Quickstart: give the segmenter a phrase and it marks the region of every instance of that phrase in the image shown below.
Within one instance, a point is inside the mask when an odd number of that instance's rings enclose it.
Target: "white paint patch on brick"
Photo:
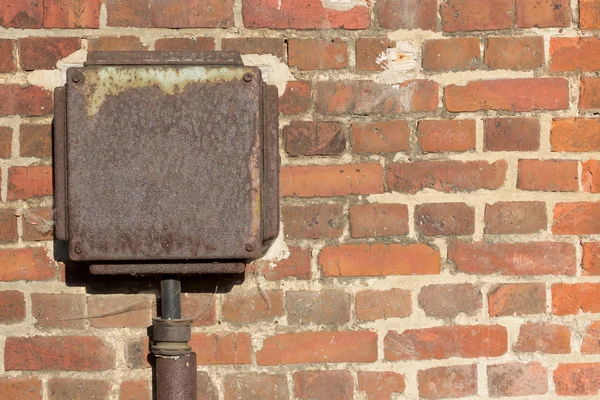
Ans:
[[[358,0],[322,0],[323,7],[329,9],[340,11],[346,11],[360,5],[365,5],[365,2]]]
[[[409,42],[397,42],[395,47],[387,49],[379,55],[376,61],[384,70],[377,76],[377,81],[390,84],[401,82],[414,78],[417,71],[417,51],[413,45]]]
[[[287,82],[290,81],[295,80],[287,65],[274,55],[270,54],[265,54],[261,55],[255,54],[246,54],[242,56],[244,64],[248,66],[255,66],[260,68],[263,76],[263,80],[269,84],[277,86],[279,96],[283,95]]]

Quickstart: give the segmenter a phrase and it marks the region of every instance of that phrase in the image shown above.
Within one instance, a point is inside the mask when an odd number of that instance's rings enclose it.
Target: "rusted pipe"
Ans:
[[[186,355],[177,357],[171,357],[157,356],[156,361],[156,390],[157,400],[196,400],[197,393],[196,384],[196,353],[191,353]]]

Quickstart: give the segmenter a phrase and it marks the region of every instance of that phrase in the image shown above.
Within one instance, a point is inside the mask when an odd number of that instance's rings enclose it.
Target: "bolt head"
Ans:
[[[75,249],[75,253],[80,254],[83,252],[83,249],[81,245],[76,245],[74,251]]]
[[[253,75],[250,73],[245,73],[243,77],[244,81],[249,82],[253,79]]]
[[[254,245],[250,244],[246,244],[245,249],[247,250],[245,251],[252,252],[254,249]]]
[[[74,71],[71,78],[72,82],[77,83],[79,83],[83,77],[81,72],[79,71]]]

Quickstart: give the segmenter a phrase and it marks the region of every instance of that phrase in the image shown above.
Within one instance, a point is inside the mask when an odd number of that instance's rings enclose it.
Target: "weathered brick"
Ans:
[[[600,354],[600,323],[596,321],[587,327],[581,348],[581,354]]]
[[[0,116],[16,115],[37,116],[45,115],[51,113],[53,109],[52,94],[50,91],[40,87],[28,85],[24,86],[17,84],[0,84],[0,96],[3,100],[0,104]]]
[[[308,70],[339,69],[348,66],[348,51],[346,43],[342,39],[336,38],[332,39],[290,39],[288,42],[288,63],[290,67],[296,67],[300,70]]]
[[[214,325],[216,322],[216,308],[214,296],[208,293],[182,293],[181,300],[182,318],[192,319],[193,322],[193,326],[201,326]]]
[[[131,340],[126,343],[125,354],[127,362],[127,366],[131,369],[151,368],[149,361],[150,356],[149,353],[149,338],[146,334],[146,336],[136,339]]]
[[[8,337],[5,344],[4,361],[6,370],[39,371],[105,371],[115,367],[115,355],[113,350],[99,338],[91,336],[33,336],[31,337]]]
[[[513,346],[514,351],[522,353],[529,353],[540,352],[546,354],[568,354],[571,352],[570,339],[571,335],[568,327],[563,325],[548,323],[526,323],[521,325],[517,342]]]
[[[540,123],[538,119],[534,118],[492,118],[484,120],[484,151],[535,151],[539,150],[540,144]]]
[[[393,163],[388,165],[387,178],[388,190],[414,194],[424,189],[433,189],[444,192],[450,192],[473,191],[481,189],[498,189],[504,185],[507,167],[506,161],[500,160],[492,163],[485,161],[417,161],[409,163]]]
[[[238,324],[243,324],[254,323],[260,321],[271,320],[279,316],[283,315],[283,293],[280,291],[268,291],[261,293],[256,290],[249,293],[232,293],[228,294],[223,297],[222,312],[222,318],[226,321]]]
[[[48,196],[52,194],[52,166],[30,166],[28,167],[10,167],[8,171],[8,189],[7,198],[10,200],[25,199],[36,197]]]
[[[520,283],[518,284],[502,284],[491,288],[488,297],[488,304],[489,316],[494,317],[503,316],[541,314],[546,312],[546,289],[543,283]]]
[[[540,394],[544,394],[548,392],[548,374],[547,369],[538,362],[524,363],[511,363],[495,365],[488,365],[487,369],[488,377],[488,391],[491,397],[514,396],[526,396]]]
[[[536,233],[546,229],[547,225],[546,203],[534,201],[530,202],[520,201],[522,202],[499,202],[492,204],[486,204],[485,213],[485,233],[492,234],[525,234]]]
[[[108,399],[111,388],[111,382],[104,380],[73,378],[51,378],[48,383],[48,399],[53,400],[74,399],[72,400],[95,399]]]
[[[470,243],[455,241],[448,246],[448,259],[455,263],[457,271],[476,274],[492,274],[499,273],[503,275],[574,275],[576,270],[576,261],[575,248],[572,243],[548,242],[514,243],[484,243],[480,242]]]
[[[48,69],[52,69],[56,68],[56,64],[59,60],[64,58],[77,50],[81,47],[81,39],[73,37],[28,37],[20,39],[18,43],[20,64],[24,70]]]
[[[406,120],[393,120],[392,121],[370,122],[356,123],[352,124],[353,138],[353,149],[355,153],[382,153],[406,151],[409,150],[410,129]]]
[[[358,5],[343,11],[326,8],[320,0],[283,0],[279,2],[274,2],[262,0],[242,0],[242,15],[245,28],[297,29],[335,29],[339,28],[346,29],[367,29],[370,24],[368,6]]]
[[[595,217],[600,210],[600,202],[575,202],[573,203],[557,203],[554,208],[554,216],[553,220],[552,233],[557,234],[595,234],[600,233],[600,220]]]
[[[476,126],[474,120],[422,120],[418,122],[417,131],[418,140],[422,150],[425,152],[461,152],[475,149],[476,141]]]
[[[288,258],[277,261],[272,261],[269,263],[265,263],[262,269],[262,273],[267,280],[281,280],[290,277],[306,280],[311,278],[310,261],[310,250],[299,248],[299,247],[289,246],[290,255]]]
[[[25,317],[26,312],[25,307],[25,300],[24,295],[22,292],[15,290],[4,290],[0,292],[0,324],[9,324],[21,322]]]
[[[193,350],[197,355],[197,365],[203,365],[228,364],[251,364],[252,345],[250,333],[242,332],[223,332],[221,333],[193,333],[189,343]]]
[[[145,380],[130,380],[121,382],[119,393],[119,400],[147,400],[151,399],[151,394],[152,390],[149,386],[149,382]]]
[[[346,145],[346,139],[340,123],[336,122],[318,121],[300,121],[296,120],[284,128],[284,140],[286,152],[291,156],[337,155],[341,155],[345,151]]]
[[[47,328],[78,329],[84,329],[86,325],[86,319],[85,315],[86,305],[86,300],[85,295],[80,294],[31,293],[32,309],[32,316],[36,319],[35,326],[39,329]]]
[[[12,128],[8,127],[0,127],[0,159],[6,159],[11,157],[12,153]]]
[[[356,69],[360,71],[381,71],[385,69],[378,60],[382,54],[386,53],[389,48],[395,47],[395,41],[392,41],[384,37],[378,37],[374,38],[357,38],[355,47],[356,59]]]
[[[388,245],[382,244],[351,244],[332,247],[324,247],[319,256],[319,261],[324,277],[357,276],[411,275],[416,274],[440,274],[440,256],[438,252],[424,244],[414,244],[410,245],[392,244]]]
[[[286,83],[286,87],[284,93],[279,99],[279,111],[286,115],[294,115],[306,112],[311,107],[311,87],[309,81],[291,81]]]
[[[551,58],[550,67],[550,71],[575,71],[580,70],[584,72],[600,70],[600,58],[596,56],[600,50],[600,38],[594,37],[557,37],[550,40],[550,54]]]
[[[600,2],[597,0],[579,0],[579,22],[580,28],[585,29],[600,29]]]
[[[40,158],[52,156],[52,129],[51,125],[45,124],[38,124],[34,125],[21,125],[20,128],[20,150],[19,150],[21,157],[38,157]]]
[[[517,12],[517,26],[521,28],[528,28],[537,27],[541,28],[554,27],[566,27],[570,25],[571,19],[569,0],[516,0]]]
[[[392,289],[384,291],[374,290],[357,291],[355,300],[356,304],[356,315],[358,320],[363,321],[374,321],[379,319],[398,318],[404,318],[410,316],[412,312],[411,294],[410,291],[401,289]]]
[[[30,247],[32,248],[8,249],[4,249],[0,250],[0,264],[2,267],[0,270],[0,281],[14,281],[25,280],[29,281],[42,280],[48,280],[56,277],[56,268],[45,249],[38,247]]]
[[[582,275],[589,276],[600,275],[600,242],[587,242],[583,244],[583,254],[582,271]]]
[[[580,313],[600,313],[600,305],[597,300],[600,295],[600,284],[594,283],[576,283],[572,284],[562,283],[552,284],[552,305],[553,313],[557,315],[576,315]]]
[[[385,29],[397,30],[400,29],[417,29],[437,31],[437,0],[382,0],[377,2],[376,9],[377,18],[381,27]]]
[[[597,395],[600,390],[600,363],[572,363],[567,364],[559,364],[555,370],[553,376],[556,395],[573,396]]]
[[[88,318],[92,327],[101,328],[142,327],[146,327],[151,324],[152,312],[152,299],[150,295],[92,295],[87,298]]]
[[[44,28],[59,28],[63,29],[72,28],[99,28],[100,20],[100,13],[102,0],[89,0],[85,1],[71,0],[43,0],[44,7],[43,22]]]
[[[447,235],[464,235],[474,233],[475,209],[463,203],[433,203],[416,206],[414,214],[416,228],[428,236]]]
[[[328,370],[324,371],[301,371],[295,372],[293,376],[295,389],[295,395],[302,400],[353,400],[354,396],[354,381],[350,372],[346,370]]]
[[[450,398],[471,396],[477,394],[477,369],[476,365],[458,365],[460,366],[437,367],[424,370],[419,370],[417,376],[420,397],[427,399],[435,399]]]
[[[199,399],[204,400],[219,400],[219,394],[218,390],[216,386],[209,376],[207,372],[203,371],[198,371],[197,374],[196,384],[197,388],[197,395]]]
[[[567,160],[519,160],[518,165],[518,169],[517,188],[522,190],[539,191],[552,191],[557,192],[578,191],[579,187],[578,176],[578,162]]]
[[[363,237],[394,236],[404,235],[409,232],[408,223],[408,206],[400,204],[358,204],[350,207],[349,211],[350,217],[351,237],[356,238]]]
[[[580,89],[579,108],[582,109],[600,109],[600,79],[592,77],[581,77]]]
[[[289,325],[307,325],[312,323],[322,325],[342,325],[350,321],[351,295],[339,290],[329,290],[325,289],[318,292],[291,292],[289,290],[286,294],[286,312]]]
[[[284,226],[285,237],[292,239],[307,239],[334,238],[338,237],[342,234],[344,226],[343,207],[338,204],[312,204],[303,206],[283,206],[281,209],[281,216]]]
[[[176,37],[174,38],[160,38],[155,41],[154,46],[155,50],[160,51],[215,51],[215,40],[211,37]]]
[[[20,378],[4,377],[0,378],[0,391],[6,399],[33,400],[42,400],[43,384],[40,378],[31,376],[29,377],[18,377]]]
[[[148,0],[105,0],[107,11],[107,26],[113,26],[150,27],[150,15],[149,11],[150,7]]]
[[[515,10],[515,3],[511,0],[498,0],[494,1],[484,0],[449,0],[441,3],[440,12],[444,32],[488,30],[508,29],[512,27]]]
[[[280,38],[248,37],[246,38],[223,38],[221,46],[222,50],[232,50],[240,52],[242,54],[272,54],[283,60],[286,58],[286,46],[284,40]]]
[[[465,70],[474,70],[479,66],[481,61],[480,50],[480,43],[479,38],[473,37],[456,37],[458,38],[443,39],[425,40],[423,47],[423,58],[422,65],[424,70],[434,71]]]
[[[16,242],[18,238],[17,219],[18,219],[17,215],[18,211],[14,209],[0,209],[0,243],[7,242]]]
[[[482,297],[479,288],[475,285],[468,283],[454,284],[429,285],[422,288],[418,296],[418,302],[420,307],[428,317],[432,317],[442,319],[452,319],[462,314],[469,316],[473,316],[481,310],[482,306]]]
[[[0,26],[4,27],[21,28],[43,28],[43,16],[44,12],[43,7],[43,1],[35,0],[24,0],[19,2],[3,3],[0,6]]]
[[[351,194],[370,194],[383,192],[383,173],[381,164],[377,163],[316,166],[285,166],[280,169],[280,193],[282,197],[288,196],[303,197],[316,197],[343,196]]]
[[[225,400],[252,400],[256,399],[275,400],[280,400],[289,399],[288,385],[288,381],[285,374],[249,373],[238,373],[234,374],[227,374],[224,378],[224,396]]]
[[[557,152],[577,152],[596,151],[600,150],[600,137],[597,133],[600,128],[600,119],[594,118],[559,118],[552,121],[551,135],[550,136],[552,151]]]
[[[404,376],[395,372],[387,371],[384,372],[358,371],[358,385],[359,391],[365,391],[368,400],[390,400],[393,393],[403,393],[406,387]]]
[[[485,49],[485,64],[489,67],[493,69],[526,70],[533,69],[540,67],[544,64],[544,44],[543,37],[539,36],[526,37],[489,37],[486,42]]]
[[[263,343],[263,348],[256,353],[256,358],[258,365],[278,365],[287,364],[361,362],[373,362],[377,360],[377,333],[369,331],[319,331],[317,332],[285,333],[266,338]]]
[[[15,72],[16,70],[15,48],[16,40],[6,39],[0,39],[0,73],[4,73]],[[2,14],[0,10],[0,19]]]
[[[52,240],[54,237],[53,222],[52,209],[49,207],[36,207],[32,208],[22,209],[22,237],[24,241],[37,241]]]
[[[343,81],[321,81],[316,83],[315,100],[315,108],[317,112],[324,114],[359,114],[363,115],[374,114],[381,114],[385,115],[399,113],[422,111],[436,111],[438,104],[438,84],[432,81],[424,80],[414,80],[395,85],[382,84],[364,80],[345,80]]]
[[[140,37],[135,36],[104,36],[102,37],[89,39],[88,50],[91,51],[137,51],[148,50],[148,46],[141,43]]]
[[[525,78],[521,79],[504,79],[472,81],[464,85],[449,85],[445,87],[445,103],[449,112],[461,112],[485,110],[493,110],[518,112],[540,110],[556,110],[567,109],[569,105],[569,85],[567,80],[563,78]]]
[[[507,352],[507,332],[505,327],[498,325],[484,325],[456,326],[444,326],[421,329],[408,329],[400,333],[393,331],[389,331],[384,339],[384,351],[385,359],[389,361],[396,361],[442,359],[454,357],[468,358],[489,357],[499,357]]]

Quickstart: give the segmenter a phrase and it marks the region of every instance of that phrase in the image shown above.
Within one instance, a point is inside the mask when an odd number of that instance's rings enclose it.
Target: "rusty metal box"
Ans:
[[[144,273],[235,272],[243,268],[242,261],[260,257],[267,244],[277,235],[279,218],[278,179],[278,130],[277,89],[262,82],[259,68],[243,65],[238,53],[230,52],[194,53],[153,52],[127,53],[91,53],[84,67],[68,68],[66,87],[56,89],[54,138],[56,234],[58,240],[67,240],[70,260],[93,263],[92,271],[98,273]]]

